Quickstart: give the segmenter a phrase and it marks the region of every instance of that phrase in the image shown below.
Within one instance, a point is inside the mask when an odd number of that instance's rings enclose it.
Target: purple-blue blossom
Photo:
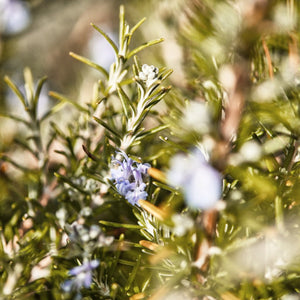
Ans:
[[[198,149],[188,155],[182,154],[178,154],[173,157],[170,162],[170,169],[167,174],[167,180],[172,185],[181,188],[188,206],[205,210],[212,208],[220,198],[222,193],[222,178],[219,172],[212,167],[207,161],[201,151]]]
[[[91,286],[92,282],[92,271],[99,266],[99,261],[97,260],[93,260],[83,263],[82,265],[75,267],[69,271],[69,275],[74,276],[73,278],[64,282],[63,286],[63,290],[66,292],[70,292],[75,290],[77,291],[84,287],[84,288],[88,288]]]
[[[119,159],[113,158],[112,162],[111,173],[111,179],[117,190],[127,201],[133,205],[138,204],[138,199],[146,199],[148,195],[146,191],[146,185],[145,181],[147,177],[147,171],[150,166],[149,164],[142,164],[135,161],[128,157],[124,151],[118,153],[119,156],[123,157],[123,160]]]

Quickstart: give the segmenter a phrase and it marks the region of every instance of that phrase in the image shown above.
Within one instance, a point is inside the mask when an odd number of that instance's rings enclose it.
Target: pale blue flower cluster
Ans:
[[[97,260],[91,260],[93,261],[88,261],[79,266],[75,267],[69,271],[69,275],[74,276],[72,279],[66,281],[63,285],[63,290],[68,293],[69,293],[73,291],[78,291],[82,288],[88,288],[91,286],[92,282],[92,271],[99,266],[99,261]]]
[[[170,169],[167,174],[167,180],[171,185],[182,188],[185,199],[188,205],[193,208],[199,208],[205,210],[212,208],[221,197],[222,189],[222,178],[219,172],[212,167],[207,161],[201,151],[198,149],[189,155],[179,154],[175,155],[171,160],[170,165]]]
[[[91,253],[95,249],[101,247],[105,247],[111,245],[114,239],[112,236],[106,236],[98,225],[92,225],[88,227],[75,221],[70,225],[65,226],[69,236],[70,241],[74,243],[79,247],[84,250],[88,253]]]
[[[112,160],[111,175],[111,179],[120,194],[125,197],[126,200],[133,205],[138,204],[138,199],[146,199],[148,195],[146,191],[146,184],[144,181],[147,177],[147,171],[150,166],[149,164],[142,164],[135,161],[130,158],[123,151],[118,153],[119,156],[124,158],[122,161],[115,158]]]

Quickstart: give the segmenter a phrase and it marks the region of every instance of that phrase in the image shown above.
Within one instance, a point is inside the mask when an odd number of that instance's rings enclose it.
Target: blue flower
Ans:
[[[115,158],[112,161],[111,175],[111,179],[119,193],[124,196],[126,200],[133,205],[138,204],[138,199],[146,199],[148,195],[146,191],[145,192],[146,185],[144,181],[147,176],[147,171],[150,166],[149,164],[142,164],[135,161],[130,158],[123,151],[117,153],[124,158],[122,161]]]
[[[172,185],[182,188],[185,199],[187,203],[190,207],[206,210],[212,208],[221,197],[222,189],[222,178],[219,172],[212,167],[207,161],[201,151],[198,149],[188,156],[183,154],[176,154],[171,160],[170,165],[170,169],[167,175],[168,182]]]
[[[69,271],[69,275],[74,276],[76,277],[66,281],[65,282],[62,287],[65,292],[70,292],[74,290],[78,291],[79,290],[83,287],[85,288],[89,288],[91,286],[92,282],[92,271],[99,266],[99,261],[98,260],[94,260],[83,263],[82,265],[75,267]]]

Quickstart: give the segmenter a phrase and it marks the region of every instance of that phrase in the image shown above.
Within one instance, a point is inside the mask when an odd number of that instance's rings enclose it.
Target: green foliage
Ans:
[[[118,45],[98,26],[90,24],[111,46],[115,54],[115,60],[109,71],[87,58],[71,52],[71,56],[99,72],[99,81],[95,83],[93,96],[88,103],[81,103],[54,91],[48,94],[58,102],[44,115],[39,117],[37,112],[38,102],[46,78],[39,79],[36,88],[29,68],[24,71],[24,93],[7,75],[4,80],[18,98],[26,113],[25,117],[3,112],[1,115],[25,126],[26,136],[15,138],[15,146],[0,157],[0,261],[0,298],[9,299],[132,299],[281,299],[299,293],[300,264],[298,255],[300,242],[299,225],[300,166],[299,161],[299,27],[299,4],[293,1],[208,1],[187,1],[182,12],[186,22],[178,23],[178,40],[184,52],[183,63],[186,82],[183,86],[164,86],[172,72],[163,67],[157,68],[141,63],[136,55],[144,49],[149,50],[163,39],[154,40],[131,48],[135,32],[145,22],[144,18],[131,28],[125,21],[124,6],[120,8],[119,40]],[[187,193],[168,180],[173,156],[177,152],[191,153],[196,146],[208,154],[210,165],[223,176],[222,198],[208,210],[190,208]],[[129,204],[112,178],[112,171],[120,150],[137,163],[150,163],[152,167],[148,169],[149,178],[142,178],[146,183],[147,200],[142,199],[135,205]],[[97,259],[100,266],[91,267],[92,281],[89,286],[67,289],[66,285],[79,279],[75,267],[83,268]],[[66,107],[73,107],[77,113],[63,126],[56,124],[56,114],[67,114]],[[21,149],[23,157],[30,159],[30,163],[23,164],[16,156],[17,149]],[[207,190],[216,186],[208,185]]]

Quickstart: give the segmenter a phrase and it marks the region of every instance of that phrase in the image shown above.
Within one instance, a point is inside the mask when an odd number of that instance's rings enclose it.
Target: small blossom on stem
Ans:
[[[112,243],[114,239],[112,236],[106,236],[98,225],[91,225],[89,228],[75,221],[70,225],[66,225],[66,228],[68,232],[70,241],[76,244],[84,249],[88,252],[92,252],[93,249],[102,247],[106,247],[112,244]]]
[[[63,290],[66,292],[77,291],[84,287],[84,288],[88,288],[91,286],[92,282],[92,271],[99,266],[99,261],[97,260],[93,260],[83,263],[82,265],[75,267],[69,271],[69,275],[74,276],[72,279],[66,281],[63,285]]]
[[[170,169],[167,175],[168,182],[172,185],[182,188],[186,202],[191,207],[206,210],[212,208],[221,197],[222,187],[222,178],[218,171],[213,168],[207,161],[201,151],[197,149],[191,155],[177,154],[171,160],[170,165]]]
[[[126,198],[127,201],[133,205],[137,204],[139,199],[146,199],[148,195],[146,191],[145,192],[146,184],[144,181],[147,176],[147,171],[150,166],[149,164],[142,164],[135,161],[130,158],[122,151],[118,153],[125,158],[123,161],[114,158],[112,161],[111,175],[111,179],[120,194]]]
[[[142,70],[143,71],[139,72],[139,79],[140,79],[145,82],[146,86],[148,87],[152,85],[157,79],[158,73],[158,68],[153,66],[153,65],[150,66],[146,64],[145,64],[142,66]]]
[[[192,218],[190,216],[183,214],[175,214],[172,216],[172,220],[174,224],[173,231],[174,234],[178,236],[183,236],[194,226],[194,222]]]

